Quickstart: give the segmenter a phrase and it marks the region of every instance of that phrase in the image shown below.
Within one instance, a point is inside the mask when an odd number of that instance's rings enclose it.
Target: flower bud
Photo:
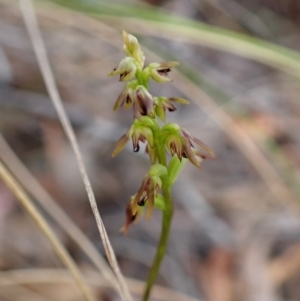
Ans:
[[[161,130],[162,135],[165,136],[171,134],[177,134],[180,130],[180,126],[175,123],[168,123],[164,125]]]
[[[140,46],[136,37],[132,35],[127,33],[128,32],[123,31],[123,40],[124,44],[123,49],[125,54],[128,56],[135,58],[141,68],[143,68],[145,58]]]
[[[127,33],[126,31],[123,31],[123,38],[124,46],[125,46],[127,51],[128,51],[127,55],[129,55],[133,54],[134,51],[140,47],[140,46],[136,37],[132,35]]]

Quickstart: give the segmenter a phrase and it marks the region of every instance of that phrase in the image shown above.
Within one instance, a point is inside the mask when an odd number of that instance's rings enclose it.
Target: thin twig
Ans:
[[[54,233],[51,228],[43,217],[37,210],[33,204],[31,200],[24,190],[7,169],[0,161],[0,177],[4,182],[12,191],[16,197],[22,205],[51,243],[57,254],[72,274],[75,280],[82,291],[85,297],[89,301],[95,301],[94,297],[88,286],[85,284],[84,279],[81,273],[76,264],[66,250],[62,243],[58,239]]]
[[[97,225],[104,247],[108,260],[117,278],[120,288],[124,300],[131,301],[131,297],[127,286],[118,264],[104,225],[101,218],[90,182],[83,162],[82,157],[74,131],[66,114],[57,88],[47,55],[45,46],[42,39],[35,14],[33,5],[31,0],[20,0],[19,2],[26,26],[30,36],[33,46],[47,89],[65,132],[71,144],[74,151],[83,181]]]

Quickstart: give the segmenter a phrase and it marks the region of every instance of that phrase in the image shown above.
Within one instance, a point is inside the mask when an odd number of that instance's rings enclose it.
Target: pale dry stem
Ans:
[[[25,191],[15,179],[12,175],[3,164],[4,163],[0,162],[0,176],[4,183],[8,186],[27,212],[33,219],[52,245],[57,254],[69,270],[73,276],[78,285],[81,289],[87,301],[95,301],[93,294],[85,283],[83,276],[78,268],[76,264],[63,245],[58,239],[47,222],[34,206],[32,201]]]
[[[20,160],[11,149],[3,137],[0,132],[0,158],[12,172],[14,176],[21,184],[45,210],[53,219],[77,244],[98,269],[111,284],[114,288],[119,289],[116,283],[116,279],[106,262],[93,244],[88,238],[60,207],[57,203],[41,185]]]
[[[46,49],[41,36],[36,17],[33,5],[31,0],[20,0],[19,2],[26,26],[29,33],[42,75],[44,79],[48,92],[59,117],[60,121],[74,151],[78,165],[83,181],[97,225],[105,250],[109,262],[116,276],[124,300],[129,301],[132,299],[125,281],[118,264],[104,225],[100,215],[90,181],[87,174],[77,140],[73,129],[67,116],[60,97],[55,81],[54,77],[47,55]]]
[[[0,291],[2,286],[30,285],[35,284],[71,284],[71,278],[67,271],[63,269],[28,269],[24,270],[17,270],[4,272],[0,272]],[[202,301],[198,299],[186,295],[164,287],[158,285],[154,285],[152,293],[153,298],[164,301]],[[86,274],[86,281],[91,285],[98,287],[111,287],[110,283],[98,273],[92,272]],[[141,295],[143,291],[144,287],[144,283],[141,281],[129,278],[126,278],[127,283],[130,290],[133,294]]]

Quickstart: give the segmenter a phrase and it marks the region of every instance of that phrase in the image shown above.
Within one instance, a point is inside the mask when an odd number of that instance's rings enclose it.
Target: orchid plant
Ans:
[[[132,125],[126,133],[120,137],[112,154],[113,157],[122,151],[129,140],[132,140],[133,151],[137,153],[140,149],[140,143],[146,143],[146,152],[149,156],[151,165],[149,171],[145,176],[137,193],[131,197],[126,209],[126,218],[125,225],[121,230],[126,234],[130,225],[138,219],[146,208],[146,219],[150,219],[154,207],[162,211],[162,230],[156,254],[148,276],[142,301],[148,301],[152,287],[159,271],[160,265],[165,254],[173,215],[173,203],[171,189],[180,172],[188,160],[198,168],[204,159],[209,159],[214,157],[212,150],[201,141],[175,123],[165,123],[166,112],[172,112],[176,110],[174,103],[189,104],[187,100],[176,97],[155,97],[149,91],[149,80],[151,79],[159,83],[167,83],[173,81],[167,76],[171,69],[180,63],[173,61],[158,63],[152,63],[144,67],[145,57],[136,37],[123,31],[123,50],[126,56],[113,71],[109,73],[110,76],[119,75],[120,81],[127,81],[126,85],[114,104],[114,110],[118,110],[122,105],[125,109],[133,107],[134,120]],[[161,126],[158,118],[165,124]]]

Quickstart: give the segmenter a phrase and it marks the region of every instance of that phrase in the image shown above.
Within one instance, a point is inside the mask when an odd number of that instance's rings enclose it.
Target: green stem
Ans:
[[[136,72],[136,78],[137,80],[139,85],[143,85],[147,90],[149,89],[149,85],[148,80],[149,82],[149,75],[147,78],[143,72],[143,71],[138,69]]]
[[[135,75],[139,85],[143,85],[144,83],[143,84],[142,70],[138,70],[140,69],[137,70]]]
[[[173,204],[171,194],[171,187],[168,180],[168,175],[160,177],[162,178],[162,191],[165,202],[165,210],[163,210],[162,225],[161,235],[160,238],[155,257],[150,270],[146,284],[145,289],[143,296],[143,301],[148,301],[152,287],[157,277],[160,267],[162,261],[165,254],[169,236],[173,214]],[[156,139],[159,137],[155,137],[155,147],[157,154],[159,163],[165,166],[167,166],[166,154],[165,153],[164,144],[161,143],[160,139]]]

